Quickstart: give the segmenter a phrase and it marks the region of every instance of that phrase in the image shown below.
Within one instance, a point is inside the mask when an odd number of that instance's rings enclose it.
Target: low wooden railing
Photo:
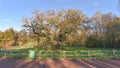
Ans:
[[[76,59],[81,58],[79,59],[84,58],[91,58],[89,59],[94,58],[116,58],[120,59],[120,50],[116,50],[112,49],[114,50],[87,50],[73,51],[51,51],[53,50],[45,51],[41,50],[39,51],[35,51],[35,58],[40,59],[59,59],[64,58],[65,59],[72,58]],[[29,58],[29,54],[30,54],[28,50],[27,51],[25,50],[21,51],[9,50],[10,51],[6,50],[2,50],[4,51],[0,51],[0,57],[15,58]]]

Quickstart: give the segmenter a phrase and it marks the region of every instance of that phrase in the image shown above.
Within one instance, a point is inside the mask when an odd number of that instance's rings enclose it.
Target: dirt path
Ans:
[[[52,60],[51,59],[45,60],[32,60],[28,59],[30,60],[26,59],[28,60],[20,59],[10,59],[0,58],[0,68],[120,68],[120,60],[110,59],[99,59],[95,60],[97,59],[91,60],[84,60],[80,59],[82,60],[70,59],[66,59]]]

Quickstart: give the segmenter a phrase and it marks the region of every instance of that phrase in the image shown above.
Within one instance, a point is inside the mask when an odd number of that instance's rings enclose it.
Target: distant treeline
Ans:
[[[15,31],[15,30],[11,28],[3,32],[0,32],[0,46],[7,46],[11,44],[12,45],[20,45],[20,46],[31,42],[35,44],[36,44],[36,46],[57,48],[59,49],[63,49],[63,46],[75,46],[94,47],[101,47],[108,48],[106,47],[115,48],[119,48],[120,46],[120,17],[116,16],[110,12],[103,14],[99,11],[98,11],[91,17],[87,17],[81,10],[75,9],[69,9],[67,10],[63,9],[59,11],[49,10],[42,12],[38,11],[40,10],[36,10],[32,13],[34,14],[33,17],[23,18],[23,26],[22,24],[23,29],[20,31]]]

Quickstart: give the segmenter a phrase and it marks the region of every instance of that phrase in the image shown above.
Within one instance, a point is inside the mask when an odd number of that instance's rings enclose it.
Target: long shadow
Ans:
[[[15,68],[15,62],[14,64],[15,60],[11,59],[1,59],[0,62],[0,68]],[[11,63],[11,61],[12,61],[12,62]]]
[[[94,61],[96,60],[91,60],[87,59],[89,60],[81,60],[84,61],[86,63],[98,68],[105,68],[107,67],[97,62]]]
[[[16,65],[16,68],[49,68],[48,63],[47,65],[47,60],[25,60],[23,61],[22,61],[18,63],[17,63],[18,65]],[[23,62],[25,61],[29,61],[24,63]],[[23,64],[19,65],[20,64],[19,63],[23,63]]]
[[[95,67],[86,63],[82,62],[82,60],[75,59],[71,59],[67,61],[71,62],[73,65],[80,67],[89,68],[93,68]]]
[[[63,63],[65,62],[63,62],[59,59],[54,59],[51,61],[53,61],[55,68],[68,68],[65,66],[64,65]]]
[[[60,60],[59,59],[52,60],[50,61],[50,59],[47,59],[47,60],[44,59],[44,60],[38,60],[37,58],[36,60],[31,60],[31,59],[0,59],[0,68],[53,68],[54,67],[54,68],[68,68],[64,66],[63,62]],[[49,62],[49,63],[48,62]],[[51,67],[50,67],[51,66]],[[53,66],[53,67],[52,66]]]
[[[42,60],[43,61],[37,60],[29,60],[15,59],[2,59],[4,60],[0,60],[0,68],[49,68],[48,64],[46,64],[47,62],[45,59],[44,61]],[[42,63],[41,64],[41,62],[42,62]]]
[[[79,59],[81,60],[77,59],[52,59],[54,60],[50,59],[48,59],[44,60],[46,59],[41,60],[35,59],[36,60],[28,59],[10,59],[0,58],[0,68],[120,68],[120,60],[106,59],[108,60],[104,59],[96,59],[92,60],[88,59]]]
[[[95,62],[101,64],[106,67],[109,68],[118,68],[118,67],[112,64],[112,65],[106,62],[101,61],[99,60],[95,60]]]
[[[83,66],[87,65],[88,66],[91,68],[120,68],[120,63],[116,63],[119,62],[120,62],[119,60],[115,61],[116,60],[106,59],[108,60],[102,59],[91,59],[93,60],[88,59],[76,60],[73,59],[69,61],[73,62],[73,64],[76,64],[82,66],[79,64],[83,63]]]
[[[111,59],[106,59],[102,60],[104,59],[100,59],[98,60],[104,63],[108,63],[108,64],[120,67],[120,60],[118,61]]]

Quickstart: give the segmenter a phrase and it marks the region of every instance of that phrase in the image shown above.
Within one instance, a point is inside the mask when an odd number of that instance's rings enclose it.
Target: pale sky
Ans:
[[[120,14],[117,8],[118,4],[118,0],[0,0],[0,30],[4,31],[5,30],[12,27],[13,28],[16,30],[20,30],[22,29],[21,24],[22,26],[22,22],[21,21],[23,17],[30,17],[32,14],[33,10],[37,9],[41,11],[49,10],[50,9],[58,11],[62,9],[62,8],[65,9],[79,9],[83,11],[86,15],[90,17],[91,16],[98,10],[102,12],[103,13],[112,12],[112,13],[117,15],[119,16]]]

